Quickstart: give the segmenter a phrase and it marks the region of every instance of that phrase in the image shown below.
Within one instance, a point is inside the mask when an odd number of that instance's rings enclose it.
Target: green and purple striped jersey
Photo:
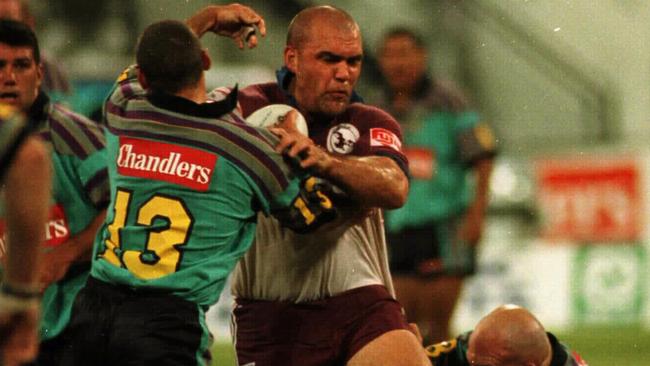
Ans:
[[[237,90],[227,93],[216,91],[208,95],[208,103],[199,104],[171,95],[145,92],[137,81],[135,67],[131,67],[121,75],[105,106],[111,199],[106,222],[96,240],[96,252],[91,276],[109,283],[169,292],[201,305],[209,305],[217,301],[228,275],[252,242],[255,230],[257,210],[267,213],[288,207],[297,196],[302,176],[295,175],[274,148],[277,140],[270,132],[246,125],[235,110]]]
[[[44,251],[54,250],[87,227],[96,216],[107,206],[109,197],[108,176],[106,166],[105,143],[102,127],[82,116],[72,112],[60,105],[50,102],[46,94],[40,93],[30,109],[29,118],[40,126],[38,132],[49,147],[53,171],[52,194],[49,217],[45,227]],[[51,285],[45,290],[42,301],[41,338],[46,340],[58,336],[69,322],[72,304],[78,292],[84,284],[88,275],[90,266],[86,263],[71,266],[63,279]]]

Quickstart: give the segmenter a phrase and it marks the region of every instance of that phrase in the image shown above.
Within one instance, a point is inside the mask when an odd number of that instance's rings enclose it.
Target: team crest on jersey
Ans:
[[[206,191],[211,183],[212,175],[217,159],[216,155],[202,150],[173,144],[121,136],[119,151],[116,161],[118,173],[123,175],[156,180],[168,182],[185,186],[200,191]]]
[[[328,151],[343,154],[348,154],[352,152],[355,144],[358,140],[360,136],[358,129],[354,125],[347,123],[342,123],[330,129],[327,139],[327,145]]]
[[[370,145],[376,147],[389,147],[394,149],[401,152],[401,142],[396,134],[387,129],[383,128],[370,128]]]

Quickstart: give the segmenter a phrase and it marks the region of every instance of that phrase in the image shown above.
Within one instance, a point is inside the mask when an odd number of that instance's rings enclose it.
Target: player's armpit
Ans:
[[[310,177],[302,182],[299,194],[288,208],[274,211],[273,216],[278,219],[281,225],[297,233],[302,234],[308,233],[314,231],[324,224],[333,221],[338,215],[333,198],[335,187],[330,183],[322,179],[314,177]]]

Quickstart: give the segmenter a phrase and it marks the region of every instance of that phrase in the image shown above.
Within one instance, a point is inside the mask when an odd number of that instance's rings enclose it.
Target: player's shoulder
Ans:
[[[425,122],[438,124],[442,123],[450,128],[464,129],[473,127],[481,122],[481,117],[477,111],[472,109],[468,109],[462,111],[434,110],[425,118]]]
[[[73,126],[77,128],[85,128],[101,130],[97,123],[93,121],[87,117],[83,115],[73,111],[64,105],[59,103],[51,103],[48,109],[48,118],[59,123],[68,125]]]
[[[587,362],[575,351],[571,350],[568,346],[558,340],[554,334],[547,332],[547,336],[551,345],[553,356],[551,362],[551,366],[588,366]]]
[[[74,155],[80,158],[84,158],[98,150],[105,148],[105,140],[103,130],[97,123],[82,115],[72,111],[63,105],[56,103],[51,103],[47,109],[47,116],[45,130],[46,137],[50,141],[55,152],[66,155]]]
[[[390,114],[384,110],[376,106],[358,102],[350,104],[347,110],[347,112],[354,116],[370,116],[376,118],[380,118],[389,120],[393,121],[397,123],[394,117]]]
[[[359,103],[351,103],[343,115],[337,117],[338,122],[352,123],[359,131],[369,131],[371,132],[378,129],[387,130],[401,139],[401,128],[399,124],[393,116],[382,109],[375,106]]]
[[[276,82],[268,82],[264,83],[253,84],[241,89],[241,95],[245,97],[258,97],[271,98],[283,92],[282,91],[279,86]]]
[[[238,106],[244,116],[248,116],[255,111],[269,104],[286,104],[287,102],[284,93],[275,82],[269,82],[267,83],[255,84],[247,86],[240,91],[238,97]]]

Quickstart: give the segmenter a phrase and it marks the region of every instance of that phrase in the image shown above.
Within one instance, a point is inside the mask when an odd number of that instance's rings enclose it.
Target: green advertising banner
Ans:
[[[600,244],[596,245],[588,245],[578,248],[572,265],[571,290],[573,319],[577,322],[583,324],[604,324],[639,323],[645,306],[646,272],[647,260],[646,248],[641,245],[632,245],[622,244],[609,245]]]

